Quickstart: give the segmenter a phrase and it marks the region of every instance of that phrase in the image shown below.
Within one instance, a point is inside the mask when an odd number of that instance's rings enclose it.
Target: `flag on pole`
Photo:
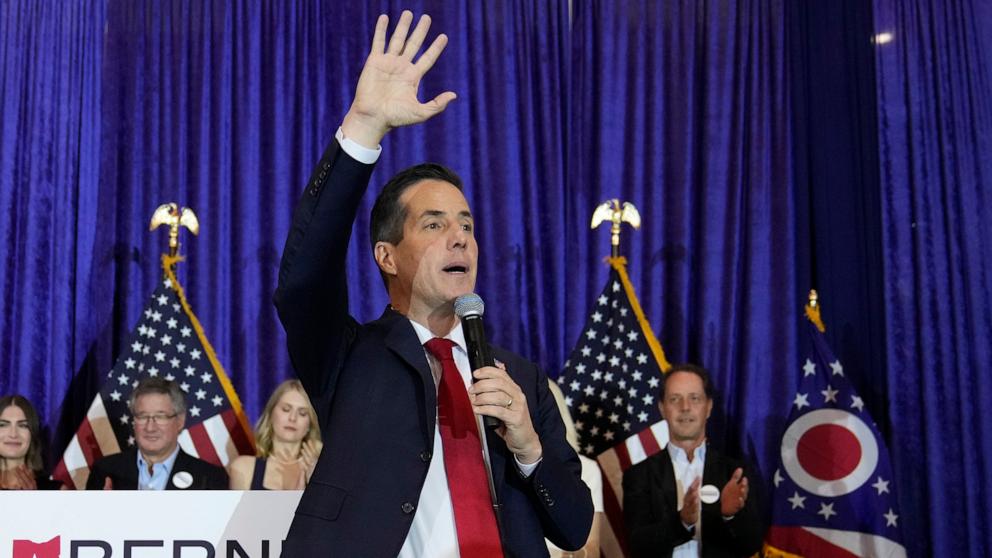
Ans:
[[[900,530],[900,516],[896,500],[890,459],[883,440],[863,401],[852,387],[841,364],[827,345],[818,306],[806,306],[810,344],[781,445],[781,466],[774,472],[771,527],[766,536],[765,553],[770,557],[840,558],[855,557],[891,558],[906,556]]]
[[[186,427],[178,441],[185,452],[216,465],[224,466],[238,455],[255,454],[252,434],[238,396],[219,362],[196,317],[190,308],[173,270],[180,257],[162,255],[164,275],[111,371],[107,373],[99,392],[53,473],[53,477],[70,487],[84,488],[93,463],[100,458],[134,446],[133,428],[127,403],[132,389],[144,378],[155,376],[176,381],[185,393],[187,404]]]
[[[581,452],[597,461],[603,473],[604,508],[607,519],[600,534],[603,556],[608,558],[627,555],[622,508],[622,474],[628,468],[662,449],[668,441],[668,429],[662,419],[657,403],[664,371],[670,366],[644,315],[625,269],[626,259],[622,257],[608,258],[611,268],[609,280],[594,304],[581,335],[566,363],[558,382],[564,394],[580,438]]]

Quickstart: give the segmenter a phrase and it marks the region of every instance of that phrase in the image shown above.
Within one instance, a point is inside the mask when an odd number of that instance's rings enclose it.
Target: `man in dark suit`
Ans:
[[[706,422],[713,408],[713,389],[707,372],[702,367],[687,364],[673,366],[664,379],[659,406],[669,428],[669,441],[664,450],[629,468],[623,475],[624,514],[631,554],[637,556],[741,557],[755,554],[761,548],[763,532],[755,499],[749,497],[749,485],[740,463],[723,455],[706,444]]]
[[[581,481],[579,460],[565,440],[563,425],[544,376],[533,363],[493,346],[494,356],[502,366],[470,370],[462,325],[454,312],[453,300],[474,290],[478,258],[472,215],[456,175],[440,165],[418,165],[393,177],[377,198],[371,219],[373,252],[392,303],[378,320],[362,325],[349,316],[345,264],[352,224],[381,149],[378,143],[391,128],[419,123],[441,112],[456,95],[448,91],[423,104],[417,98],[418,83],[443,50],[447,38],[441,34],[414,63],[431,23],[425,15],[411,32],[412,14],[404,11],[387,46],[385,15],[377,23],[372,48],[361,74],[351,108],[313,174],[296,209],[282,259],[276,301],[295,368],[315,405],[325,445],[283,546],[283,557],[336,556],[547,556],[544,536],[565,548],[580,548],[587,538],[593,512],[589,491]],[[497,417],[503,425],[479,434],[477,415]],[[483,466],[483,457],[490,461],[497,506],[495,512]]]
[[[186,454],[178,445],[178,438],[184,427],[186,407],[183,393],[175,382],[152,376],[141,381],[132,392],[129,403],[132,415],[136,447],[97,460],[92,467],[86,486],[87,490],[104,489],[125,490],[228,489],[228,477],[224,469]]]

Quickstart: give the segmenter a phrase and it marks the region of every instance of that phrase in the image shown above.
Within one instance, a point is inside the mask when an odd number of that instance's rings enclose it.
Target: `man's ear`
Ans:
[[[379,241],[374,245],[374,257],[378,266],[383,273],[389,276],[393,276],[397,275],[396,263],[394,258],[395,246],[389,242]]]

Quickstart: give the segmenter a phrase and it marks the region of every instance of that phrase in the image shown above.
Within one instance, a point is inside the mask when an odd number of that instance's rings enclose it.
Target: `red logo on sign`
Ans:
[[[60,536],[57,536],[46,542],[40,543],[28,540],[13,540],[13,547],[12,558],[59,558],[61,549]]]

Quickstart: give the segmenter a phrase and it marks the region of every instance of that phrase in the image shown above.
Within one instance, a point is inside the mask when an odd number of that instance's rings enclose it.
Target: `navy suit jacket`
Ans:
[[[667,448],[628,469],[623,476],[624,514],[631,556],[670,557],[675,547],[689,541],[693,536],[693,532],[684,528],[678,512],[675,474]],[[744,508],[728,521],[722,519],[719,501],[712,504],[702,503],[702,558],[751,556],[761,549],[763,534],[752,477],[749,477],[750,492]],[[707,446],[704,467],[702,485],[714,485],[721,491],[738,467],[744,467],[740,463],[722,455],[711,446]]]
[[[357,210],[374,167],[353,160],[333,141],[317,166],[297,207],[283,255],[275,301],[286,331],[292,362],[317,410],[325,445],[299,506],[283,548],[283,557],[336,556],[396,556],[408,535],[432,457],[437,401],[435,383],[423,348],[409,319],[388,308],[378,320],[360,325],[348,313],[348,288],[345,275],[346,252]],[[486,432],[501,511],[503,547],[508,556],[546,556],[545,535],[563,548],[581,548],[588,536],[593,512],[589,491],[580,478],[581,466],[574,452],[565,441],[563,425],[543,374],[533,363],[494,346],[494,354],[525,393],[533,424],[543,445],[542,462],[528,479],[522,478],[503,440],[491,432]]]
[[[86,490],[103,490],[106,478],[111,478],[114,490],[137,490],[138,484],[137,449],[128,449],[119,453],[104,457],[95,462],[88,478]],[[169,479],[166,484],[166,490],[174,490],[181,489],[172,482],[176,474],[184,472],[190,475],[192,483],[186,490],[227,490],[229,486],[228,475],[222,467],[213,465],[190,455],[180,449],[173,466]]]

